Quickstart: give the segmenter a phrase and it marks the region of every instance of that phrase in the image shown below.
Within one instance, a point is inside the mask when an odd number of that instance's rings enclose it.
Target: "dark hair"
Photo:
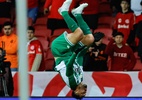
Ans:
[[[35,32],[35,28],[32,26],[28,26],[28,30],[33,30],[31,31]]]
[[[93,32],[94,39],[95,37],[95,42],[97,42],[105,36],[104,33],[100,32],[95,32],[94,34]]]
[[[120,35],[123,37],[124,37],[124,34],[121,32],[116,32],[114,35],[113,33],[113,37]]]
[[[3,25],[3,27],[8,26],[14,27],[13,26],[12,22],[8,21],[6,21]]]
[[[125,1],[130,5],[130,0],[120,0],[122,1],[120,2]]]
[[[78,96],[80,95],[75,94],[75,91],[73,89],[72,93],[72,97],[76,98],[77,100],[81,100],[83,97]]]

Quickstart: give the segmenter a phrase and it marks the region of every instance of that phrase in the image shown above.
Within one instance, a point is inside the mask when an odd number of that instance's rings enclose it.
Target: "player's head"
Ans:
[[[28,40],[31,40],[34,36],[34,34],[35,30],[33,26],[28,26],[27,34],[28,38]]]
[[[95,32],[93,35],[95,39],[94,41],[96,45],[100,45],[102,42],[105,35],[103,34],[105,33],[99,32]]]
[[[87,90],[87,85],[85,84],[80,83],[76,88],[76,89],[72,91],[72,97],[76,98],[77,99],[83,99],[81,98],[85,97]]]
[[[3,30],[4,34],[8,36],[12,33],[13,29],[12,27],[13,27],[12,23],[10,21],[6,21],[3,25]]]
[[[121,0],[120,7],[121,5],[122,10],[126,10],[129,9],[130,5],[130,0]]]
[[[124,34],[122,32],[118,32],[113,35],[114,39],[114,40],[116,43],[117,44],[121,44],[123,42]]]

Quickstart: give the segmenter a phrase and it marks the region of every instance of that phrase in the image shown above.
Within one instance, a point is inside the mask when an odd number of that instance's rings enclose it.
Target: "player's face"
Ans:
[[[122,10],[125,10],[129,8],[129,5],[127,1],[122,1],[120,5],[121,5]]]
[[[98,41],[94,43],[96,43],[96,45],[98,45],[102,44],[103,38]]]
[[[79,84],[76,89],[75,92],[75,94],[79,96],[80,97],[84,97],[86,95],[87,89],[87,85],[85,84]]]
[[[121,44],[123,40],[123,37],[120,35],[118,35],[114,37],[114,39],[116,43],[117,44]]]
[[[3,30],[4,34],[8,36],[12,33],[12,27],[9,25],[5,26],[4,25]]]
[[[30,40],[34,37],[34,33],[33,30],[28,30],[28,35],[27,33],[28,40]]]

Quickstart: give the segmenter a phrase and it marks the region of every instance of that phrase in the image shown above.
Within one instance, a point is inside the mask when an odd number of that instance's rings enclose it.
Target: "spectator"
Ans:
[[[107,65],[107,60],[108,56],[105,54],[104,53],[106,46],[106,44],[102,43],[104,35],[104,34],[100,32],[96,32],[95,34],[94,32],[94,37],[95,39],[93,44],[89,49],[87,53],[85,54],[84,58],[84,62],[83,67],[84,71],[106,71],[108,70]]]
[[[79,4],[85,3],[89,3],[87,4],[90,5],[83,10],[83,14],[82,15],[84,19],[90,28],[90,29],[95,30],[98,26],[98,19],[99,15],[98,17],[99,9],[99,0],[79,0]]]
[[[13,81],[12,74],[10,68],[11,63],[8,61],[4,61],[5,59],[4,60],[5,56],[5,52],[1,47],[0,50],[0,97],[7,96],[13,96],[14,86],[13,85]],[[3,83],[4,82],[6,83]]]
[[[122,11],[117,14],[115,19],[114,28],[114,33],[118,32],[122,32],[124,34],[124,38],[123,42],[126,43],[128,43],[130,45],[134,43],[134,39],[135,35],[133,32],[133,26],[135,21],[134,18],[135,20],[135,15],[133,13],[130,9],[130,1],[128,0],[121,0],[120,6],[121,4]]]
[[[131,0],[131,9],[133,10],[136,17],[136,22],[134,26],[134,30],[136,34],[137,38],[135,39],[138,41],[136,41],[138,45],[138,55],[140,58],[142,63],[142,0]]]
[[[63,19],[63,17],[59,14],[58,10],[60,6],[61,8],[61,6],[65,0],[46,0],[44,7],[44,14],[48,14],[47,17],[48,19],[47,24],[47,28],[51,29],[53,32],[55,29],[64,28],[68,28],[67,25]],[[70,9],[74,8],[76,3],[75,4],[75,0],[73,0],[72,5],[71,3]],[[56,26],[55,24],[56,22]]]
[[[28,6],[28,17],[31,18],[32,18],[32,24],[35,24],[37,18],[38,12],[38,4],[39,0],[27,0]]]
[[[106,54],[108,54],[110,56],[111,60],[111,69],[109,70],[114,71],[132,71],[135,65],[136,61],[136,59],[132,50],[128,45],[123,43],[123,39],[124,37],[123,33],[119,32],[118,32],[113,35],[114,37],[114,41],[113,39],[111,40],[110,41],[106,48],[106,52],[105,50]]]
[[[10,61],[11,63],[11,70],[13,71],[17,71],[18,69],[18,58],[17,54],[18,50],[18,38],[16,34],[14,33],[13,32],[13,27],[12,29],[13,26],[11,22],[8,21],[4,23],[3,28],[4,35],[1,37],[0,38],[0,43],[4,42],[2,43],[4,43],[4,47],[6,48],[4,48],[6,51],[6,59],[7,57],[6,61]],[[0,47],[2,47],[2,44],[0,44]]]
[[[121,0],[109,0],[111,8],[113,12],[113,16],[116,16],[117,13],[121,11],[121,5],[120,7]]]
[[[29,60],[28,58],[29,62],[29,71],[43,71],[45,66],[44,63],[44,59],[43,50],[42,46],[40,42],[34,35],[35,29],[31,26],[29,26],[28,29],[28,34],[27,34],[29,42],[28,43],[28,56]]]

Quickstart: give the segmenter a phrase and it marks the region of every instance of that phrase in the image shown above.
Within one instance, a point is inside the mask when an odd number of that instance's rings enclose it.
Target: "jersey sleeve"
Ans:
[[[46,0],[44,6],[44,8],[50,8],[48,7],[52,4],[52,0]]]
[[[36,52],[36,54],[42,54],[42,52],[43,50],[40,42],[37,42],[35,50]]]

